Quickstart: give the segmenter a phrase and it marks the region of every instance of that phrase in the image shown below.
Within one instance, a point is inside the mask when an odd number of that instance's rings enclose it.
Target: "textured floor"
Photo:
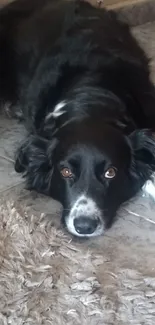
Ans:
[[[76,241],[60,226],[60,206],[56,202],[35,193],[30,193],[25,190],[21,178],[14,172],[12,161],[15,148],[24,135],[23,127],[15,122],[1,117],[0,122],[0,155],[4,157],[0,159],[0,283],[0,325],[50,325],[78,324],[91,325],[155,325],[155,256],[154,252],[155,238],[155,203],[139,196],[133,202],[121,209],[118,215],[118,219],[112,229],[108,231],[104,237],[83,242]],[[155,23],[135,28],[133,32],[138,38],[152,59],[151,67],[153,80],[155,81]],[[6,161],[5,157],[9,157],[10,161]]]

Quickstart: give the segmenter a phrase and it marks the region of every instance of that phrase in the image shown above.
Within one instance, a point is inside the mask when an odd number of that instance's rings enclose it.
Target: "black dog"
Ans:
[[[127,25],[118,21],[114,13],[96,9],[87,3],[81,1],[69,2],[55,0],[19,0],[0,11],[0,94],[2,102],[10,102],[12,113],[17,106],[22,113],[29,135],[17,153],[15,168],[17,172],[23,173],[27,180],[29,187],[48,195],[60,201],[64,207],[63,214],[63,219],[68,230],[77,236],[86,237],[102,234],[107,226],[111,225],[117,210],[121,204],[135,195],[155,170],[155,143],[152,132],[155,128],[155,89],[149,78],[148,60],[143,51],[132,36]]]

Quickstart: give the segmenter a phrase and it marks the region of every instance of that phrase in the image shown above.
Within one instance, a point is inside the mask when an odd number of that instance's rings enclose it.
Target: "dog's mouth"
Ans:
[[[75,201],[72,207],[69,212],[65,217],[65,223],[68,231],[72,234],[78,237],[93,237],[102,235],[104,232],[104,223],[102,218],[101,217],[101,212],[94,201],[90,198],[89,198],[84,195],[82,195]]]

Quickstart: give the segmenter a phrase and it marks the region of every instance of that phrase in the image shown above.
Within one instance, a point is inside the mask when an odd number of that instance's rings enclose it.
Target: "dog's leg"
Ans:
[[[24,178],[26,179],[27,189],[33,189],[37,191],[46,195],[50,195],[50,189],[51,181],[53,173],[53,165],[51,160],[48,156],[48,148],[50,144],[51,151],[55,149],[57,142],[54,138],[49,145],[49,141],[40,137],[31,135],[22,143],[16,154],[15,161],[15,169],[17,173],[22,173]]]

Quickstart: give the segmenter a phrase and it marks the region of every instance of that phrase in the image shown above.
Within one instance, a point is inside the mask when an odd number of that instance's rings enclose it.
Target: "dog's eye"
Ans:
[[[105,173],[105,178],[107,178],[111,179],[115,177],[116,176],[116,172],[117,172],[116,168],[112,167],[110,167]]]
[[[70,169],[68,168],[62,168],[64,169],[60,169],[62,170],[60,171],[63,177],[66,178],[71,178],[73,175]]]

